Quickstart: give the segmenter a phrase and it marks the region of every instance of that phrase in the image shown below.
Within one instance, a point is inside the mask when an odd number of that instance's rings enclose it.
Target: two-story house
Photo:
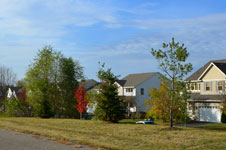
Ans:
[[[131,112],[144,112],[147,110],[147,106],[144,105],[146,100],[150,98],[149,97],[150,89],[155,88],[159,88],[161,82],[160,78],[161,74],[157,72],[153,72],[151,73],[145,73],[135,74],[131,74],[127,76],[122,79],[117,81],[116,84],[118,87],[118,92],[119,96],[123,96],[128,103],[128,110]]]
[[[222,104],[225,100],[226,96],[225,88],[226,74],[226,59],[222,60],[215,60],[211,61],[206,64],[201,68],[185,80],[189,82],[190,82],[189,90],[191,91],[191,96],[189,100],[188,101],[188,109],[191,117],[199,121],[216,122],[220,122],[221,120],[221,113]]]

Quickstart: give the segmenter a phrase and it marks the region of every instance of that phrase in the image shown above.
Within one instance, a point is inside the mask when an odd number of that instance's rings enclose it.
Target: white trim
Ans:
[[[223,102],[223,100],[198,100],[188,99],[188,102],[198,102],[196,103],[201,102]]]
[[[210,64],[204,71],[200,76],[198,79],[199,81],[200,79],[207,71],[213,64],[214,63],[210,63]]]
[[[126,89],[127,88],[136,88],[133,86],[127,86],[125,87],[126,86],[122,87]]]
[[[226,74],[224,73],[212,62],[204,71],[200,76],[198,79],[199,81],[202,76],[203,78],[203,76],[209,69],[212,65],[216,67],[224,76]]]
[[[204,82],[219,81],[226,81],[226,79],[209,79],[205,80],[201,80]]]

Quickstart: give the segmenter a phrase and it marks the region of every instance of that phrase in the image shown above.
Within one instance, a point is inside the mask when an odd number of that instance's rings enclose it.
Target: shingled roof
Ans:
[[[122,86],[126,87],[130,87],[130,86],[134,87],[141,83],[150,78],[159,72],[150,72],[152,73],[147,73],[131,74],[129,75],[120,80],[119,80],[116,82]]]
[[[83,85],[85,90],[87,91],[91,89],[95,86],[99,84],[98,82],[92,79],[88,79],[90,80],[86,80],[82,82]]]
[[[198,80],[198,79],[201,75],[207,68],[211,63],[214,63],[220,70],[226,74],[226,59],[221,59],[223,60],[212,60],[210,61],[202,67],[197,71],[187,78],[186,81],[197,80]]]
[[[199,101],[214,100],[224,100],[224,99],[222,95],[202,95],[199,93],[191,93],[190,98],[191,99],[194,101]]]

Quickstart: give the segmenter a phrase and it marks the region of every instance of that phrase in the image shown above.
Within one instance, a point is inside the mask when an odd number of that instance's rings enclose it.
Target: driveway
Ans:
[[[45,137],[35,136],[35,135],[19,133],[11,131],[0,129],[0,150],[93,150],[92,148],[85,146],[68,143],[65,142],[67,145],[58,143],[58,142],[65,143],[62,141],[55,142],[57,141],[47,140],[49,139]]]

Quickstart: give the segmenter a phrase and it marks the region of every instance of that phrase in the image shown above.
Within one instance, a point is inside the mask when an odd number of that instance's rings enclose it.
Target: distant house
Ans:
[[[99,85],[99,82],[98,82],[93,79],[89,79],[87,80],[86,80],[81,83],[84,87],[84,89],[85,89],[87,93],[94,92],[95,92],[95,93],[99,91],[100,90],[96,87]],[[90,105],[88,106],[87,111],[89,113],[94,113],[94,112],[96,105],[96,104],[92,105],[93,106]]]
[[[83,85],[85,90],[88,91],[92,90],[96,87],[94,86],[97,86],[99,83],[93,79],[90,79],[83,81],[82,84]]]
[[[144,105],[146,100],[150,98],[149,97],[150,89],[155,88],[159,88],[161,82],[160,78],[161,74],[158,72],[153,72],[151,73],[147,73],[131,74],[127,76],[122,79],[117,81],[116,84],[118,87],[118,92],[119,96],[123,96],[127,102],[128,104],[128,108],[129,112],[144,112],[147,110],[147,106]]]
[[[192,118],[197,120],[199,121],[216,122],[220,122],[221,120],[221,114],[222,102],[225,102],[226,95],[225,92],[226,70],[226,59],[222,60],[215,60],[211,61],[206,64],[201,68],[185,80],[191,82],[189,88],[191,92],[191,96],[189,100],[188,101],[189,109],[189,113]]]
[[[13,98],[18,98],[18,97],[22,92],[22,87],[9,87],[7,93],[7,97],[8,99]]]

